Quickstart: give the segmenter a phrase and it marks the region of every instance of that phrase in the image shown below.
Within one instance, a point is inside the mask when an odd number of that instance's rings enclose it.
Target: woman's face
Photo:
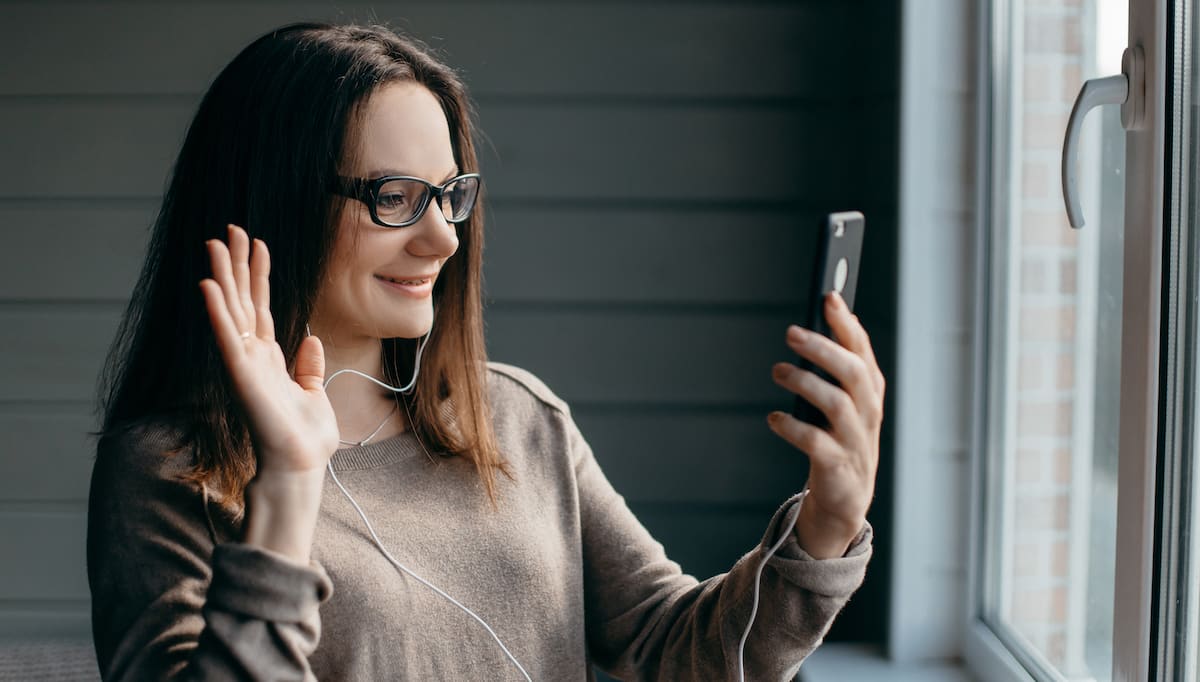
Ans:
[[[339,221],[334,251],[312,315],[313,332],[336,343],[352,342],[353,338],[417,338],[428,332],[433,321],[432,292],[434,282],[445,262],[455,253],[459,242],[455,225],[447,223],[434,201],[417,223],[401,228],[382,227],[372,221],[368,206],[359,200],[347,199]],[[371,179],[387,175],[410,175],[438,185],[459,174],[452,148],[447,120],[434,94],[417,83],[398,83],[381,86],[366,102],[356,140],[359,148],[355,167],[342,167],[342,176]]]

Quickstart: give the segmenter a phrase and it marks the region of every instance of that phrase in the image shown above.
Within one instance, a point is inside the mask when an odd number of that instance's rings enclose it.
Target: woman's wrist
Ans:
[[[802,549],[814,559],[842,558],[862,531],[866,519],[847,521],[823,512],[819,507],[806,498],[802,503],[794,528],[797,541]]]
[[[246,515],[243,542],[248,545],[259,547],[281,555],[297,563],[305,565],[309,563],[324,482],[324,469],[300,472],[260,472],[246,488]]]

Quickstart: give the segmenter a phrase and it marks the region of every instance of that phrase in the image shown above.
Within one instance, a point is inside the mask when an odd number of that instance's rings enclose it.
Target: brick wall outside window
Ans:
[[[1012,547],[1005,568],[1011,588],[1010,623],[1061,672],[1075,666],[1069,659],[1071,579],[1070,556],[1074,414],[1077,393],[1075,363],[1077,318],[1080,304],[1077,279],[1080,250],[1078,233],[1068,228],[1059,187],[1059,162],[1066,121],[1081,81],[1085,13],[1079,0],[1028,0],[1024,2],[1022,88],[1013,94],[1023,133],[1013,141],[1020,177],[1019,214],[1012,215],[1012,226],[1019,226],[1019,245],[1012,257],[1019,260],[1019,295],[1009,311],[1019,331],[1017,346],[1009,351],[1016,364],[1016,391],[1010,402],[1016,409],[1016,442],[1012,444],[1011,501]]]

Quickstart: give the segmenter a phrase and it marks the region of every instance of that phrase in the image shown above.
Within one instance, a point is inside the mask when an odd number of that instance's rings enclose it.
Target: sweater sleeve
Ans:
[[[842,558],[814,560],[799,547],[793,529],[804,494],[793,496],[774,514],[759,545],[736,562],[728,572],[699,583],[666,557],[662,545],[651,537],[603,475],[589,447],[570,418],[566,417],[579,494],[584,569],[586,619],[589,651],[594,661],[605,671],[624,680],[737,680],[738,647],[751,613],[756,576],[762,564],[758,610],[744,650],[745,680],[793,680],[802,661],[819,645],[839,611],[862,582],[871,552],[871,528],[867,526]],[[785,533],[787,537],[763,566],[767,552]]]
[[[100,439],[92,477],[88,516],[87,567],[92,599],[93,636],[102,678],[114,680],[172,679],[237,680],[253,679],[312,680],[307,658],[317,647],[320,631],[318,605],[331,595],[331,583],[320,565],[301,566],[271,552],[239,543],[218,543],[201,486],[182,478],[187,454],[165,455],[155,435],[135,432]]]

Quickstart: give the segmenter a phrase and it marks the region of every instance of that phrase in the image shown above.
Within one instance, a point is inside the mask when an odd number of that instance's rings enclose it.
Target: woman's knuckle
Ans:
[[[883,416],[883,412],[882,403],[875,401],[871,401],[868,405],[865,410],[864,416],[869,425],[873,427],[881,423]]]
[[[843,419],[854,412],[854,403],[845,393],[836,396],[830,401],[829,410],[831,419],[835,420],[839,420]]]
[[[855,380],[861,383],[865,383],[869,381],[871,375],[870,370],[865,360],[860,356],[856,354],[851,357],[849,362],[850,366],[850,371]]]

